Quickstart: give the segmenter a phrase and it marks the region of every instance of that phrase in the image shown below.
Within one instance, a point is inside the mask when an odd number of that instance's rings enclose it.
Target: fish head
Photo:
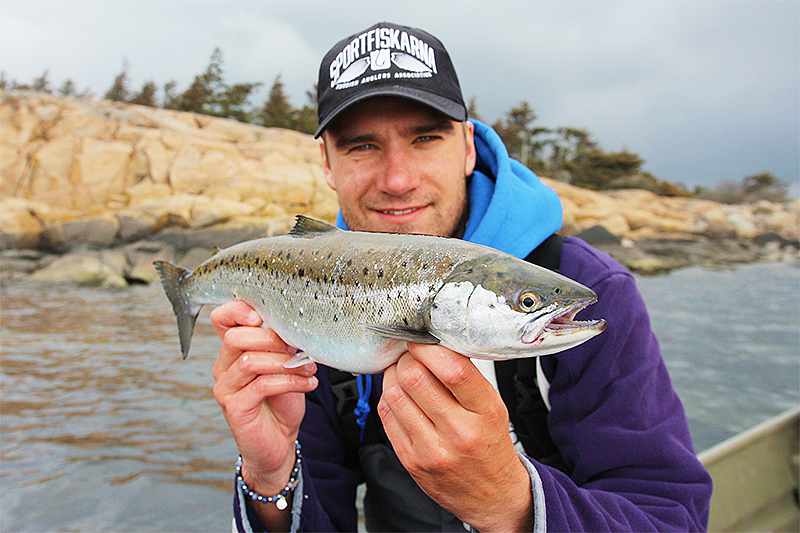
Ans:
[[[464,262],[447,278],[432,300],[430,312],[430,327],[443,345],[467,356],[498,360],[551,354],[576,346],[600,333],[606,326],[605,320],[575,321],[575,315],[585,307],[597,301],[597,296],[591,289],[556,273],[510,256],[497,255]]]

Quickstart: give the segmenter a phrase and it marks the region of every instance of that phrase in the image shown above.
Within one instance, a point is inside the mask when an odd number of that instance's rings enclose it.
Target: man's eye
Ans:
[[[414,142],[422,143],[429,142],[434,140],[438,138],[437,136],[431,135],[423,135],[414,140],[416,141]]]
[[[357,145],[352,148],[351,147],[351,151],[366,151],[374,148],[375,146],[371,144],[360,144],[362,145]]]

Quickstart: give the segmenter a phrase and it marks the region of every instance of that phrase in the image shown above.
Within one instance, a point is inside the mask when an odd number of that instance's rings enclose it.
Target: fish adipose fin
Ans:
[[[193,272],[189,270],[163,261],[155,261],[154,266],[161,276],[161,280],[167,296],[171,303],[177,319],[180,342],[183,359],[187,357],[196,320],[201,306],[193,309],[184,298],[181,285],[183,280]]]
[[[440,340],[434,336],[429,332],[425,330],[421,331],[389,326],[384,326],[360,323],[359,326],[364,328],[383,337],[396,340],[421,344],[439,344]]]
[[[324,222],[300,215],[296,215],[296,224],[288,234],[297,237],[310,237],[329,232],[335,232],[342,231],[334,226]]]

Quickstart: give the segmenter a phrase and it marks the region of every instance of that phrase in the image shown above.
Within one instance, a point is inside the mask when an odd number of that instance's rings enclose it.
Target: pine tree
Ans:
[[[524,164],[532,168],[542,166],[539,157],[544,143],[539,136],[551,132],[546,128],[537,128],[533,126],[537,116],[527,101],[522,101],[517,106],[513,107],[506,113],[505,118],[497,121],[493,126],[504,142],[511,156],[517,159]]]
[[[295,111],[295,115],[293,128],[303,133],[311,134],[315,134],[318,124],[316,98],[317,88],[315,83],[313,90],[306,91],[307,102],[303,107]]]
[[[48,78],[49,76],[49,72],[46,68],[43,73],[39,78],[35,78],[31,88],[35,91],[47,93],[51,93],[50,83]]]
[[[148,106],[152,107],[156,107],[156,97],[157,87],[154,81],[150,80],[143,85],[140,91],[131,97],[129,101],[130,103]]]
[[[215,48],[205,72],[200,75],[196,76],[190,87],[176,98],[175,109],[204,114],[214,114],[217,97],[224,89],[222,70],[222,53],[220,48]]]
[[[474,96],[469,99],[467,106],[467,113],[468,117],[481,121],[483,120],[480,115],[477,109],[477,98]]]
[[[247,107],[251,92],[263,84],[259,83],[242,83],[225,86],[225,90],[217,96],[217,108],[214,113],[216,116],[238,120],[242,122],[250,122],[252,113]]]
[[[67,79],[63,83],[58,90],[59,94],[66,96],[70,96],[74,95],[77,91],[75,84],[72,79]]]
[[[293,128],[295,122],[294,117],[295,111],[285,94],[284,85],[279,74],[275,79],[271,89],[267,100],[259,113],[259,117],[261,125],[267,127]]]
[[[124,60],[122,71],[116,76],[112,85],[106,93],[105,92],[104,99],[123,102],[128,100],[129,96],[129,90],[128,86],[129,82],[128,70],[129,66],[127,60]]]
[[[172,80],[164,84],[163,88],[164,96],[162,106],[165,109],[171,109],[176,110],[177,108],[179,95],[176,94],[175,89],[177,85],[177,81]]]

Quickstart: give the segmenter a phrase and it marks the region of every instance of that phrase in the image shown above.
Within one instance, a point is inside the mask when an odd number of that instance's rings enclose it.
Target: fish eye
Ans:
[[[525,312],[530,312],[536,307],[537,303],[536,295],[531,292],[523,292],[519,297],[518,302],[520,309]]]

